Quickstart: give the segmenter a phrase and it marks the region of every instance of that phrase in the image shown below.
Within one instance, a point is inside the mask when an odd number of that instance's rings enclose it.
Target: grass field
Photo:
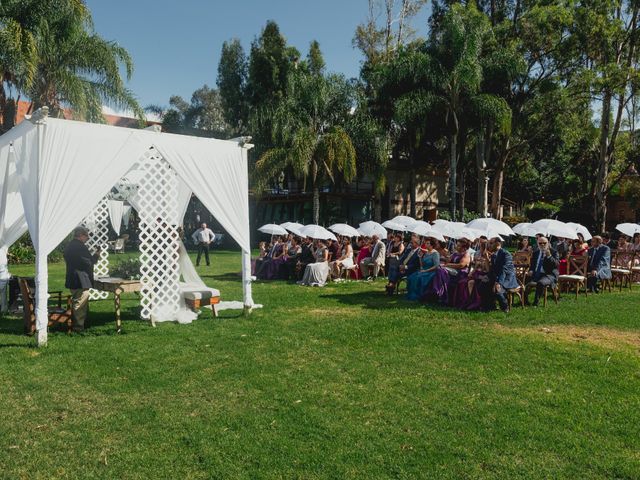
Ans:
[[[21,335],[21,319],[7,316],[0,323],[0,478],[206,479],[211,478],[571,478],[640,478],[640,290],[579,298],[565,295],[558,306],[482,314],[427,307],[384,295],[381,282],[335,284],[322,288],[305,288],[280,282],[254,284],[254,299],[265,307],[244,318],[238,311],[223,311],[217,320],[208,312],[191,325],[161,324],[156,328],[136,319],[137,305],[134,295],[124,300],[124,334],[115,335],[112,299],[92,303],[91,328],[81,335],[52,332],[47,349],[34,349],[34,339]],[[198,268],[205,282],[220,289],[225,300],[241,300],[240,255],[233,252],[215,252],[211,267]],[[63,287],[64,265],[50,265],[50,288]],[[13,274],[32,274],[33,266],[13,266]]]

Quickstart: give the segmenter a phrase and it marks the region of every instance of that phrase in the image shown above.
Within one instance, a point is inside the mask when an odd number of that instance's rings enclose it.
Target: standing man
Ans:
[[[199,266],[202,254],[204,254],[206,265],[210,267],[209,250],[209,245],[213,242],[215,238],[215,234],[208,228],[206,223],[202,223],[200,228],[195,231],[192,235],[192,239],[197,246],[198,250],[196,262],[196,266]]]
[[[602,236],[594,236],[592,239],[592,247],[589,251],[589,269],[587,281],[587,287],[590,292],[594,293],[598,293],[598,281],[610,279],[612,278],[611,267],[611,252],[610,247],[604,244]]]
[[[543,296],[545,288],[553,288],[556,284],[558,280],[559,270],[558,271],[559,259],[558,252],[554,249],[550,247],[549,240],[543,236],[537,237],[537,244],[538,248],[531,257],[530,269],[527,276],[531,278],[524,293],[525,297],[525,303],[528,303],[528,292],[531,287],[536,289],[533,306],[538,306],[539,298]]]
[[[101,250],[99,246],[95,255],[92,255],[85,245],[89,237],[89,233],[87,229],[83,227],[76,227],[73,232],[73,238],[66,247],[63,254],[66,265],[66,274],[65,287],[71,289],[73,330],[76,332],[83,332],[88,312],[89,289],[93,287],[93,268],[100,256]]]
[[[502,248],[502,240],[497,237],[490,239],[488,243],[488,250],[491,254],[491,264],[489,274],[481,282],[478,286],[478,288],[482,301],[483,310],[486,311],[494,310],[496,299],[500,305],[500,307],[505,313],[509,311],[508,303],[506,297],[506,290],[519,287],[516,277],[515,270],[511,254],[506,250]]]

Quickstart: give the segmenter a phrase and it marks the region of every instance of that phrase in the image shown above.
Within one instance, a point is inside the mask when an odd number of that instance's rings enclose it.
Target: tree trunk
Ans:
[[[612,92],[605,91],[603,97],[601,111],[601,125],[598,160],[598,166],[595,189],[594,215],[596,223],[596,227],[599,232],[604,232],[606,228],[607,200],[607,184],[609,169],[610,151],[609,138]]]
[[[488,208],[487,203],[488,200],[487,195],[487,179],[485,154],[484,135],[480,135],[477,141],[476,148],[477,187],[477,196],[476,207],[477,211],[482,217],[486,217]]]
[[[381,221],[382,213],[382,195],[381,193],[377,188],[374,194],[374,210],[373,208],[374,216],[374,221],[379,222]]]
[[[319,187],[315,182],[312,189],[313,193],[313,202],[312,206],[313,214],[313,223],[319,225],[320,206],[319,191]]]
[[[491,209],[493,218],[501,219],[500,210],[504,178],[504,172],[509,153],[508,150],[510,140],[508,139],[503,150],[499,156],[496,165],[493,183]]]
[[[410,171],[409,185],[410,191],[410,209],[409,216],[415,219],[416,213],[416,193],[417,189],[416,182],[416,173],[414,167]]]
[[[449,178],[450,182],[449,191],[449,204],[451,217],[452,221],[456,221],[457,209],[456,211],[457,195],[457,132],[450,136],[450,151]]]

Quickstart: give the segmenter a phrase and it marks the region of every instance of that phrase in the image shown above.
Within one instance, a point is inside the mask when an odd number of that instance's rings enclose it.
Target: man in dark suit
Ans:
[[[491,264],[489,274],[479,283],[478,288],[482,302],[482,310],[487,311],[495,309],[495,302],[497,300],[502,310],[508,313],[509,309],[506,297],[506,290],[519,287],[511,254],[506,250],[502,248],[502,240],[497,237],[489,239],[487,248],[491,254]]]
[[[611,251],[609,246],[603,244],[602,237],[596,235],[592,240],[592,248],[589,249],[589,269],[587,281],[587,286],[588,290],[594,293],[598,293],[598,281],[600,280],[611,279]]]
[[[71,289],[73,329],[76,332],[83,332],[88,312],[89,289],[93,287],[93,267],[98,260],[101,252],[100,247],[93,256],[85,245],[89,237],[89,233],[87,229],[83,227],[77,227],[73,232],[73,238],[66,247],[63,254],[66,265],[66,272],[65,287]]]
[[[406,277],[420,268],[420,259],[417,253],[420,245],[417,236],[413,235],[411,241],[411,242],[404,251],[402,255],[398,259],[397,265],[390,267],[388,276],[389,282],[386,287],[387,294],[392,295],[399,280]]]
[[[539,298],[543,296],[545,287],[552,288],[556,285],[559,273],[558,269],[559,261],[559,256],[557,251],[550,247],[549,241],[546,237],[542,236],[537,239],[538,250],[532,256],[530,265],[530,269],[527,275],[530,279],[525,292],[525,300],[528,304],[528,294],[529,290],[535,287],[536,291],[533,304],[534,306],[538,305]]]

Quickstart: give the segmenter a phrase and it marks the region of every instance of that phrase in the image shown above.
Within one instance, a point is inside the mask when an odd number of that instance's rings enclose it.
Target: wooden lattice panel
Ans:
[[[99,277],[108,276],[109,270],[109,258],[108,243],[109,223],[108,198],[104,197],[85,218],[81,224],[89,230],[89,238],[86,244],[87,247],[92,254],[96,253],[98,247],[102,247],[100,257],[94,267],[94,276]],[[90,300],[103,299],[108,298],[108,292],[90,289]]]
[[[140,227],[141,295],[141,318],[159,320],[176,320],[180,301],[179,276],[179,239],[175,218],[177,218],[178,178],[166,160],[154,150],[149,150],[140,161],[140,168],[146,173],[140,180],[136,197],[138,204],[137,209],[140,216]]]

